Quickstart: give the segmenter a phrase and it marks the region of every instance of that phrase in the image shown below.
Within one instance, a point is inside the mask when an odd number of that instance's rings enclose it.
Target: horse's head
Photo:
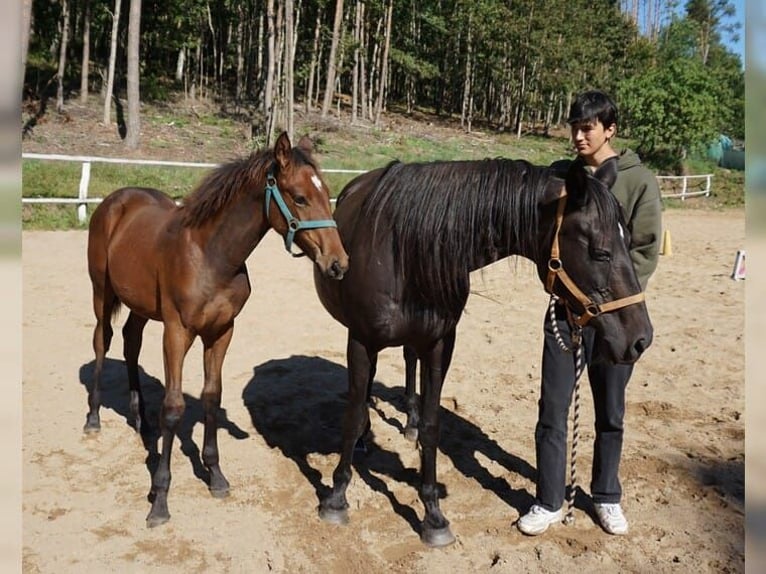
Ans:
[[[274,147],[274,166],[267,176],[265,208],[270,225],[285,238],[285,246],[289,252],[293,241],[314,261],[325,275],[334,279],[341,279],[348,268],[348,256],[343,246],[332,215],[328,189],[315,162],[311,159],[312,147],[310,139],[304,135],[294,149],[286,133],[281,133]]]
[[[562,189],[561,183],[549,186],[548,202],[554,204],[548,209],[557,211],[547,245],[551,245],[551,258],[539,257],[538,271],[548,290],[559,297],[565,302],[570,314],[570,320],[580,324],[590,323],[602,334],[607,348],[599,350],[608,360],[621,363],[633,363],[652,342],[653,331],[641,290],[629,253],[630,238],[620,205],[609,190],[617,176],[617,158],[606,162],[592,175],[575,162],[569,169]]]

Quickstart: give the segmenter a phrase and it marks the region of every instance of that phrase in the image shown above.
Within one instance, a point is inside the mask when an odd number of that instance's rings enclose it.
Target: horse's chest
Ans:
[[[184,319],[184,323],[192,327],[199,333],[204,333],[209,331],[216,332],[230,324],[240,312],[248,298],[250,293],[250,287],[246,278],[242,277],[225,286],[210,291],[205,296],[198,299],[197,305],[193,306],[193,310]]]

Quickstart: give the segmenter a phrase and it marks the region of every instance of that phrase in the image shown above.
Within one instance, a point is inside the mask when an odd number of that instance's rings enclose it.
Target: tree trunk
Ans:
[[[90,51],[90,25],[91,11],[90,0],[84,0],[83,11],[83,41],[82,58],[81,77],[80,100],[83,104],[87,103],[88,95],[88,81],[89,73]]]
[[[30,36],[32,17],[32,0],[23,0],[22,9],[22,54],[21,73],[22,87],[24,82]]]
[[[309,77],[307,82],[306,95],[306,112],[308,112],[313,108],[315,78],[318,78],[318,66],[320,50],[320,42],[321,22],[323,14],[323,9],[321,3],[317,8],[317,12],[314,30],[314,35],[309,68]],[[318,99],[318,88],[316,92]]]
[[[137,149],[140,145],[140,86],[139,81],[140,67],[140,34],[141,0],[130,0],[128,42],[127,103],[127,131],[125,143],[128,149]]]
[[[388,64],[390,48],[393,8],[393,0],[389,0],[388,3],[386,17],[386,30],[384,38],[384,43],[380,76],[379,81],[380,79],[375,110],[374,125],[378,125],[384,105],[384,99],[388,78]]]
[[[275,13],[274,0],[267,0],[266,7],[267,31],[267,59],[266,84],[263,101],[264,103],[264,115],[266,123],[266,145],[270,145],[273,136],[274,126],[273,89],[276,67],[275,23]]]
[[[184,80],[184,75],[186,56],[186,48],[187,47],[183,46],[179,49],[176,64],[175,79],[178,83]]]
[[[105,126],[109,126],[111,121],[110,116],[111,104],[113,89],[116,58],[118,33],[121,4],[121,0],[115,0],[115,7],[113,16],[108,69],[107,76],[107,85],[105,93],[104,110],[104,115],[103,120]]]
[[[286,130],[291,141],[294,141],[294,73],[294,31],[293,27],[294,13],[294,7],[293,0],[285,0],[285,88],[284,98],[286,115]]]
[[[326,117],[331,106],[334,93],[336,70],[336,56],[341,33],[341,25],[343,18],[343,0],[336,0],[336,9],[334,18],[333,33],[330,52],[328,59],[327,74],[323,103],[321,113],[321,117]]]
[[[365,32],[365,15],[366,11],[364,2],[361,2],[361,11],[360,22],[359,41],[361,54],[358,83],[360,93],[361,115],[362,119],[368,117],[368,110],[366,90],[366,66],[367,42],[367,38]]]
[[[238,19],[236,31],[236,87],[235,98],[238,106],[243,97],[245,86],[245,72],[244,49],[244,22],[245,16],[241,4],[238,8]]]
[[[64,80],[66,64],[66,54],[68,45],[69,23],[69,4],[68,0],[62,0],[62,34],[59,49],[59,60],[57,78],[57,97],[56,110],[62,113],[64,105]]]
[[[472,70],[473,50],[472,40],[471,19],[469,15],[466,43],[466,50],[465,75],[464,80],[461,117],[461,126],[467,133],[471,133],[472,123],[472,109],[473,105],[472,94],[472,80],[473,74]]]
[[[360,50],[361,28],[361,15],[363,3],[359,0],[357,0],[355,8],[354,39],[353,67],[352,74],[352,97],[351,120],[351,124],[356,123],[358,115],[359,77],[360,79]]]

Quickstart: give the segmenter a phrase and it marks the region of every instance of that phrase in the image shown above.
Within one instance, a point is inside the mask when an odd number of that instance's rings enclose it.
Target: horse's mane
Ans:
[[[547,168],[534,166],[524,160],[486,159],[479,161],[438,162],[429,163],[391,164],[373,192],[368,196],[362,209],[379,234],[383,225],[390,226],[393,237],[395,263],[404,276],[408,297],[441,309],[459,313],[464,306],[469,291],[469,272],[491,252],[510,251],[534,254],[537,248],[538,203],[546,183],[554,174]]]
[[[274,165],[275,161],[273,149],[263,149],[252,153],[246,157],[233,160],[218,167],[209,173],[183,201],[183,225],[195,228],[217,214],[241,192],[250,193],[261,193],[265,188],[265,180],[268,170]],[[300,148],[294,147],[291,152],[294,165],[310,165],[318,171],[317,167],[312,158]]]

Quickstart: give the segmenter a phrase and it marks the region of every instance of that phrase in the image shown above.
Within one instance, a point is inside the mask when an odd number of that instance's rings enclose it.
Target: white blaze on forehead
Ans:
[[[314,174],[313,174],[311,178],[312,181],[316,188],[321,192],[322,190],[322,183],[318,175]]]
[[[619,223],[618,222],[618,227],[620,235],[620,237],[624,240],[625,237],[624,234],[623,226]]]

